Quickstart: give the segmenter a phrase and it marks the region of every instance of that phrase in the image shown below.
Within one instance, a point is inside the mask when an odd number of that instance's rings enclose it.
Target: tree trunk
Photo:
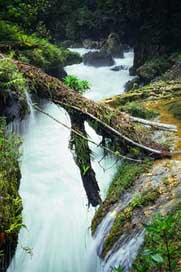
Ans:
[[[72,90],[66,86],[58,79],[48,75],[41,70],[31,65],[22,63],[22,62],[13,60],[13,61],[28,80],[30,90],[34,93],[38,95],[39,97],[46,98],[62,106],[67,109],[71,113],[78,112],[84,120],[92,121],[95,122],[97,127],[101,127],[102,131],[108,136],[113,139],[115,137],[120,140],[121,144],[126,145],[136,146],[142,149],[143,151],[156,156],[157,157],[164,157],[170,155],[169,150],[157,143],[152,141],[151,136],[145,135],[142,132],[135,124],[128,115],[117,110],[111,108],[107,105],[95,102],[84,97]],[[0,57],[5,57],[1,53]]]

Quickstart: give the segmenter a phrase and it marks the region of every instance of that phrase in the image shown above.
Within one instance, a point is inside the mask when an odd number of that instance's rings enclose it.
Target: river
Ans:
[[[91,236],[90,228],[91,222],[95,212],[95,208],[89,207],[87,197],[81,180],[81,176],[79,170],[74,161],[72,153],[69,148],[70,131],[51,120],[46,116],[34,111],[31,105],[31,99],[27,93],[27,100],[30,106],[31,114],[23,124],[17,128],[21,135],[23,140],[21,166],[22,177],[19,191],[23,202],[23,223],[27,228],[22,228],[19,234],[18,245],[15,256],[7,272],[98,272],[103,271],[102,265],[96,253],[94,240]],[[94,100],[100,100],[107,97],[121,93],[126,82],[131,79],[128,70],[113,71],[108,67],[97,68],[86,66],[83,63],[66,67],[67,73],[75,75],[82,79],[87,79],[91,85],[91,89],[84,96]],[[101,197],[105,197],[106,191],[116,170],[116,166],[113,158],[108,157],[104,159],[99,163],[103,155],[103,149],[90,145],[93,154],[92,163],[100,189]],[[43,102],[42,106],[44,110],[63,122],[70,126],[70,120],[66,111],[51,103]],[[130,67],[133,62],[133,52],[127,52],[124,59],[116,59],[116,65],[124,64]],[[86,124],[86,129],[91,138],[98,143],[102,140],[99,136]],[[86,49],[78,49],[77,51],[82,54]]]

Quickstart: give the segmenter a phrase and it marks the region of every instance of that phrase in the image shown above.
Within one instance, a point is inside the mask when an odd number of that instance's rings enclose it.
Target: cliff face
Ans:
[[[25,115],[28,111],[28,108],[27,103],[25,99],[20,99],[20,97],[16,94],[18,93],[11,93],[7,94],[1,93],[0,96],[0,116],[5,116],[8,123],[16,119],[18,120],[22,120]]]

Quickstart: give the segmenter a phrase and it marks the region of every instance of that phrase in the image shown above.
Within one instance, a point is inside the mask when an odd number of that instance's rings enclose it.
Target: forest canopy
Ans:
[[[46,36],[54,40],[59,41],[67,39],[78,40],[86,38],[93,38],[97,39],[104,38],[112,31],[116,32],[120,35],[121,41],[134,44],[138,38],[142,38],[150,36],[155,43],[168,44],[176,49],[181,43],[181,29],[180,24],[181,9],[179,0],[172,1],[168,0],[160,0],[156,1],[152,0],[147,1],[141,0],[123,0],[119,1],[113,0],[61,0],[63,1],[55,0],[14,0],[2,0],[0,4],[0,13],[1,19],[7,20],[18,24],[30,32],[35,32],[42,36]]]

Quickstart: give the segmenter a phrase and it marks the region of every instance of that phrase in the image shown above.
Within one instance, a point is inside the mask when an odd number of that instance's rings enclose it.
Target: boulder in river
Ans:
[[[100,51],[96,51],[94,52],[89,52],[83,56],[83,63],[86,65],[98,67],[105,66],[110,66],[114,65],[114,61],[112,56],[109,53]]]
[[[101,49],[101,53],[102,52],[106,53],[111,54],[112,57],[115,58],[122,58],[124,57],[123,50],[124,52],[124,48],[120,41],[119,36],[115,33],[111,33],[108,37],[107,41],[105,43]]]

